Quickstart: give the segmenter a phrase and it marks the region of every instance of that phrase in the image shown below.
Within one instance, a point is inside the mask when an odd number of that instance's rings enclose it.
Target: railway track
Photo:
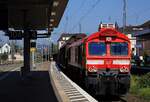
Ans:
[[[14,68],[10,70],[7,72],[3,72],[0,76],[0,80],[2,80],[6,78],[11,72],[15,71],[19,71],[20,69],[20,67],[16,67],[18,68]]]
[[[20,71],[20,70],[23,65],[21,64],[14,64],[10,65],[6,65],[0,66],[0,80],[2,80],[6,78],[11,72],[16,71]],[[36,63],[36,65],[40,65],[42,63]]]

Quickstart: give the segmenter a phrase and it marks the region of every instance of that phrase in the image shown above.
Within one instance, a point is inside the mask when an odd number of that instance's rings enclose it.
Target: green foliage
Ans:
[[[132,93],[136,93],[138,91],[139,87],[138,86],[137,87],[138,83],[137,81],[139,77],[135,76],[132,76],[131,79],[131,85],[130,92]]]
[[[1,55],[1,60],[6,61],[8,58],[8,54],[6,53],[2,54]]]
[[[150,100],[150,88],[142,88],[140,89],[139,90],[139,95],[143,97],[148,100]]]
[[[53,43],[52,42],[52,47],[51,51],[52,49],[52,54],[54,54],[58,52],[58,45]]]
[[[147,75],[139,76],[132,76],[131,81],[131,85],[130,92],[141,97],[145,99],[150,100],[150,73],[145,74]]]
[[[150,73],[147,73],[147,74],[140,77],[138,81],[138,86],[141,88],[150,88]]]

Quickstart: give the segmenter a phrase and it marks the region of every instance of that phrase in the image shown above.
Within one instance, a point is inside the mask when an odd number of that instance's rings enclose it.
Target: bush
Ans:
[[[141,88],[143,89],[139,89],[139,94],[140,96],[146,98],[144,99],[150,100],[150,88]]]
[[[150,88],[150,73],[146,73],[148,74],[142,76],[137,80],[138,82],[137,81],[139,88]]]
[[[139,89],[137,85],[138,85],[138,81],[136,81],[140,78],[136,76],[132,76],[131,79],[131,85],[130,92],[133,93],[137,93],[138,89]]]
[[[135,95],[147,100],[150,100],[150,73],[146,73],[148,74],[142,76],[138,76],[132,75],[130,92],[133,94],[135,94]]]
[[[5,53],[1,55],[1,59],[4,61],[6,61],[8,59],[8,55],[9,54]]]

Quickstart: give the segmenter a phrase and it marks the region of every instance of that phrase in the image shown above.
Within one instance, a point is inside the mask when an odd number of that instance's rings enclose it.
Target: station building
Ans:
[[[136,48],[137,46],[137,51],[138,55],[143,56],[144,54],[148,54],[146,55],[150,56],[150,19],[149,21],[143,24],[142,27],[143,28],[145,28],[141,31],[139,31],[135,32],[135,36],[137,39],[137,45]]]
[[[125,33],[127,35],[131,42],[132,53],[135,55],[142,56],[144,55],[144,53],[148,54],[150,57],[150,20],[140,25],[134,26],[131,25],[127,26],[126,27],[124,34]],[[119,30],[121,33],[122,31],[123,33],[123,28],[120,28]]]

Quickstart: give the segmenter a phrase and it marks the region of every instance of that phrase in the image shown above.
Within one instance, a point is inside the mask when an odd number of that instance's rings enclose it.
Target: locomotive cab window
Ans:
[[[97,55],[102,56],[106,55],[106,44],[103,42],[90,42],[88,46],[89,48],[89,55]]]
[[[111,55],[119,55],[123,56],[128,55],[128,44],[125,42],[113,42],[115,43],[111,43],[110,48]]]

